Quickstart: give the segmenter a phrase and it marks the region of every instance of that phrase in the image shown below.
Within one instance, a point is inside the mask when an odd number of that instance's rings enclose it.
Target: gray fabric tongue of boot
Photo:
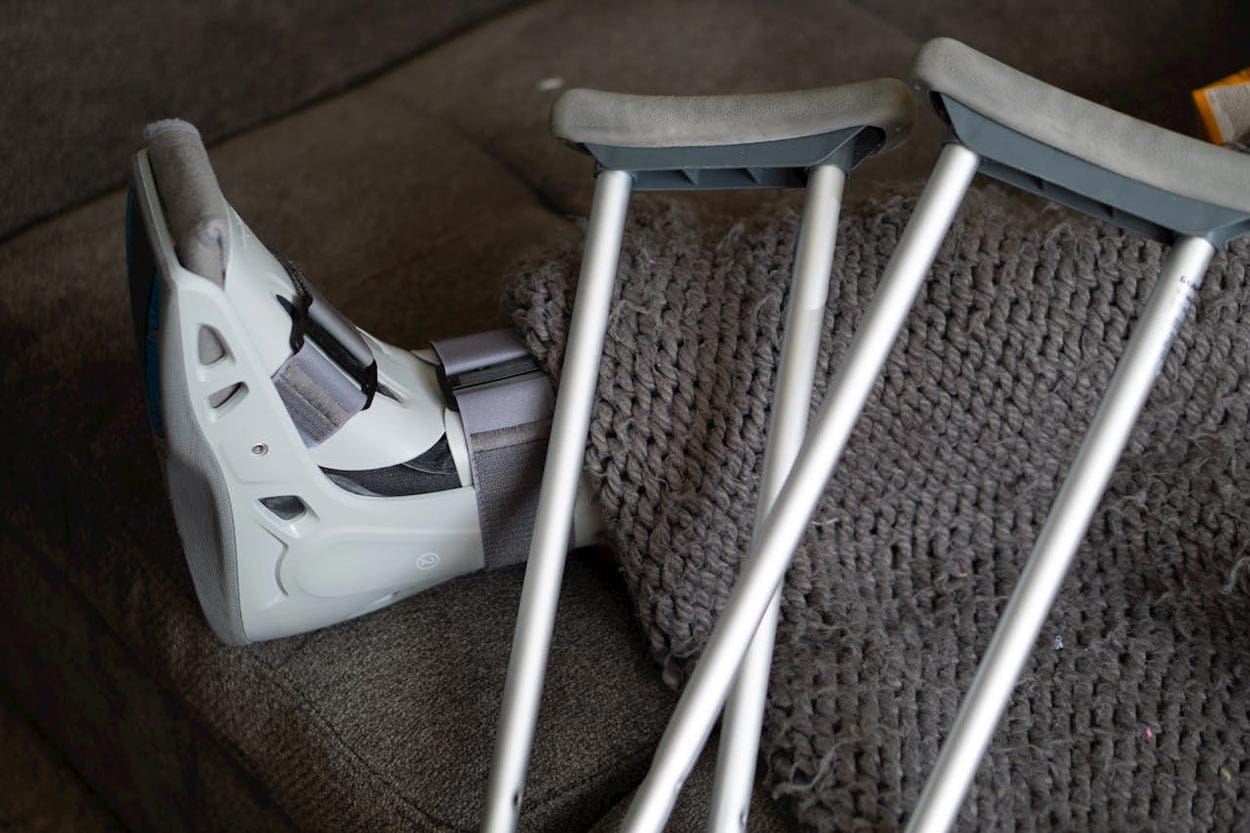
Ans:
[[[184,120],[170,119],[150,123],[144,132],[148,155],[164,213],[172,235],[179,260],[185,269],[223,285],[228,253],[228,208],[197,128]]]
[[[307,339],[301,349],[290,356],[275,372],[271,378],[281,399],[307,446],[314,447],[330,437],[353,416],[363,410],[366,400],[365,394]]]

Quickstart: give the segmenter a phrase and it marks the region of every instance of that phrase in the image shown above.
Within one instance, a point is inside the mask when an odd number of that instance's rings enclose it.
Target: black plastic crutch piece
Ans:
[[[1250,160],[1246,156],[1139,120],[1055,88],[950,39],[942,38],[930,42],[919,52],[913,71],[913,84],[950,128],[951,137],[981,156],[980,172],[1035,194],[1168,244],[1184,236],[1202,237],[1218,247],[1250,231]]]
[[[826,203],[837,206],[844,173],[869,156],[893,147],[908,135],[915,104],[904,85],[891,79],[837,87],[775,94],[698,97],[635,96],[588,90],[570,90],[557,101],[552,114],[553,135],[590,153],[596,160],[596,189],[562,371],[534,533],[521,600],[482,829],[499,833],[516,829],[563,569],[571,513],[586,440],[630,190],[689,190],[802,187],[812,179],[828,196]]]

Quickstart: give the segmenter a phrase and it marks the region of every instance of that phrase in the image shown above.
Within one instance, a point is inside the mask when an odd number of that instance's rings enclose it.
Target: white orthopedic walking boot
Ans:
[[[131,297],[150,420],[160,449],[179,533],[201,605],[217,636],[235,645],[296,634],[356,617],[456,576],[526,560],[554,399],[549,382],[517,338],[505,330],[452,339],[417,352],[386,344],[355,328],[291,263],[269,252],[225,201],[196,128],[184,122],[167,120],[148,127],[147,146],[135,156],[126,238]],[[588,543],[598,524],[582,489],[574,542]]]

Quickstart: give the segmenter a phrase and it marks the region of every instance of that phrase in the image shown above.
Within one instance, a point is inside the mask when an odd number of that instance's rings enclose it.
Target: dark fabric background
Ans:
[[[195,122],[209,143],[264,120],[271,119],[441,41],[518,0],[335,0],[299,0],[277,3],[118,0],[107,2],[10,0],[0,12],[0,225],[0,240],[26,224],[52,214],[122,181],[127,175],[126,161],[146,121],[175,116]]]

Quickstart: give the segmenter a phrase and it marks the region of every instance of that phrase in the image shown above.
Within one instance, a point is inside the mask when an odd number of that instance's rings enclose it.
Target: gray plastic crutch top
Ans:
[[[919,52],[912,73],[912,83],[949,124],[957,140],[984,157],[983,172],[1075,208],[1166,241],[1177,234],[1200,236],[1219,245],[1250,230],[1250,157],[1136,119],[1044,83],[947,37],[929,41]]]
[[[904,84],[890,78],[832,87],[776,93],[709,96],[644,96],[583,89],[569,90],[558,99],[551,114],[552,134],[591,153],[602,167],[634,173],[633,190],[799,187],[806,183],[806,170],[820,164],[835,164],[847,171],[872,154],[893,148],[906,139],[914,119],[915,102]]]

